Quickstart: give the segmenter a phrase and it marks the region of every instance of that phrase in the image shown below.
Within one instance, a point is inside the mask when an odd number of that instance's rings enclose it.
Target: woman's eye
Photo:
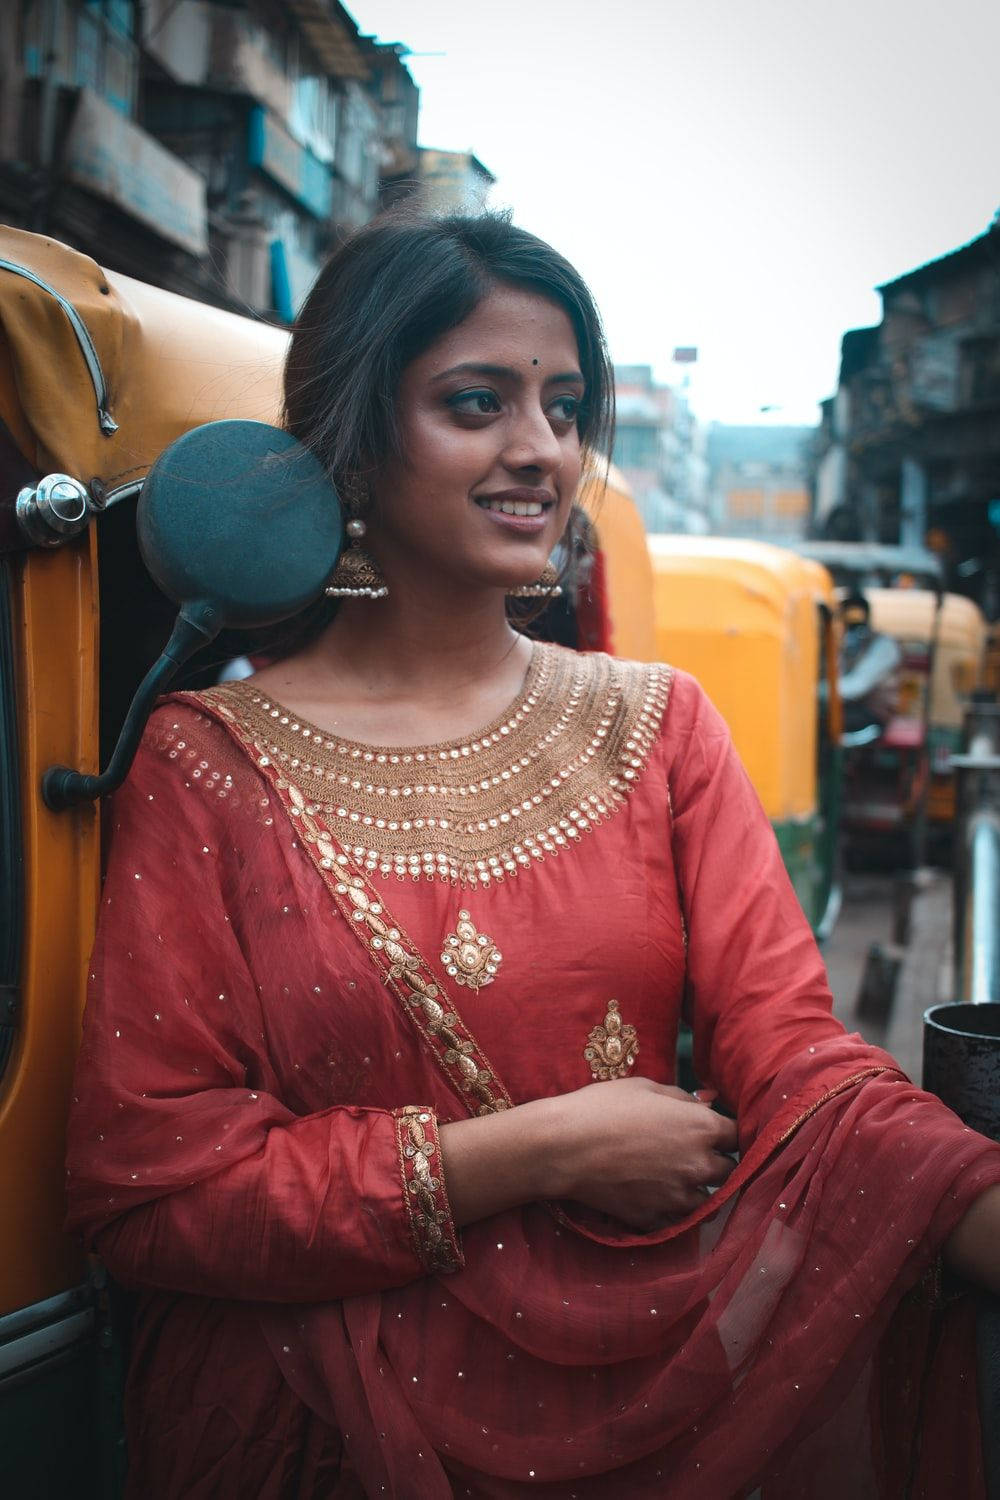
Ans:
[[[462,392],[450,398],[448,404],[451,409],[463,414],[478,416],[496,414],[500,409],[500,403],[495,393],[488,390],[475,390]]]
[[[549,407],[550,416],[561,422],[570,423],[574,422],[578,419],[581,403],[580,398],[570,395],[564,395],[556,399]]]

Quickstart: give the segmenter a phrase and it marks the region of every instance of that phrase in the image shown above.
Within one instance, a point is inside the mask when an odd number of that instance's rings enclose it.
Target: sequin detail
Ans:
[[[429,1272],[448,1273],[458,1270],[464,1263],[440,1167],[440,1148],[435,1117],[429,1109],[419,1106],[408,1106],[395,1113],[398,1146],[404,1193],[414,1247],[419,1258]]]
[[[536,861],[560,854],[620,809],[645,768],[667,704],[671,675],[669,667],[626,662],[598,654],[581,655],[549,644],[536,644],[521,700],[513,710],[471,740],[418,747],[381,747],[330,736],[254,690],[252,680],[221,685],[197,696],[206,707],[243,727],[255,760],[262,768],[273,764],[298,787],[361,869],[374,873],[443,879],[479,888],[516,875]]]
[[[592,1079],[603,1081],[624,1077],[633,1067],[639,1052],[636,1028],[630,1024],[623,1024],[618,1001],[613,999],[609,1001],[603,1025],[595,1026],[589,1034],[588,1043],[584,1050],[584,1057],[590,1067]]]
[[[446,936],[440,957],[446,971],[458,985],[468,987],[476,991],[494,982],[503,956],[488,935],[479,932],[466,909],[460,909],[455,931]]]

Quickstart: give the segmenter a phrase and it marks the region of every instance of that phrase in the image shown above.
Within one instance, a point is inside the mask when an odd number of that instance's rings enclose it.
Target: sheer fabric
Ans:
[[[76,1086],[69,1163],[70,1220],[122,1281],[141,1289],[130,1397],[131,1493],[158,1496],[395,1496],[726,1497],[929,1496],[981,1492],[967,1339],[925,1293],[939,1246],[977,1194],[1000,1179],[1000,1154],[831,1017],[826,977],[762,811],[715,712],[692,680],[677,672],[634,781],[585,835],[471,890],[439,878],[405,878],[317,858],[326,814],[296,790],[297,764],[276,764],[254,718],[252,680],[215,694],[178,696],[160,707],[113,813],[114,834]],[[574,1205],[533,1205],[454,1232],[435,1148],[437,1126],[480,1107],[462,1080],[465,1055],[515,1104],[591,1082],[593,1032],[608,1020],[610,1001],[635,1034],[629,1071],[670,1082],[682,1004],[694,1021],[696,1069],[738,1116],[742,1164],[697,1215],[654,1234],[637,1235]],[[375,961],[370,935],[381,924],[423,955],[443,1006],[473,1040],[451,1050]],[[461,908],[501,958],[489,984],[456,986],[440,960]],[[946,1421],[914,1423],[930,1390],[947,1392]],[[562,765],[558,742],[530,768],[543,780]],[[622,677],[622,703],[646,690],[642,668]],[[530,743],[544,745],[537,703]]]

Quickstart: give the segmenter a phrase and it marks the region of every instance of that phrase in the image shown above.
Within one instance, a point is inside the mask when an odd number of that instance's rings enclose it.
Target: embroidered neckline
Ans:
[[[458,759],[499,743],[522,724],[539,699],[539,691],[548,676],[550,663],[543,643],[531,642],[531,653],[519,693],[502,712],[473,736],[427,744],[393,745],[354,740],[349,737],[333,734],[292,711],[277,699],[255,692],[252,678],[226,685],[249,692],[251,702],[267,716],[275,733],[284,730],[299,743],[311,744],[315,750],[366,764],[417,765],[436,759]]]
[[[258,766],[279,768],[361,868],[370,873],[443,879],[465,886],[488,886],[563,850],[619,810],[641,776],[658,733],[669,692],[670,668],[621,661],[601,654],[579,654],[550,644],[536,644],[519,703],[472,739],[419,747],[380,747],[330,735],[253,689],[253,680],[225,684],[197,695],[207,706],[240,725]]]

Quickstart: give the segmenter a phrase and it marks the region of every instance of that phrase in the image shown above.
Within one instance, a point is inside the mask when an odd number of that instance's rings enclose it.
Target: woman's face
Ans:
[[[371,546],[390,583],[407,571],[427,585],[436,577],[442,586],[504,589],[537,579],[565,527],[580,475],[580,443],[576,421],[584,390],[576,339],[569,317],[558,305],[536,294],[500,285],[490,292],[463,323],[446,333],[408,366],[401,377],[397,406],[402,456],[383,464],[374,482]]]

